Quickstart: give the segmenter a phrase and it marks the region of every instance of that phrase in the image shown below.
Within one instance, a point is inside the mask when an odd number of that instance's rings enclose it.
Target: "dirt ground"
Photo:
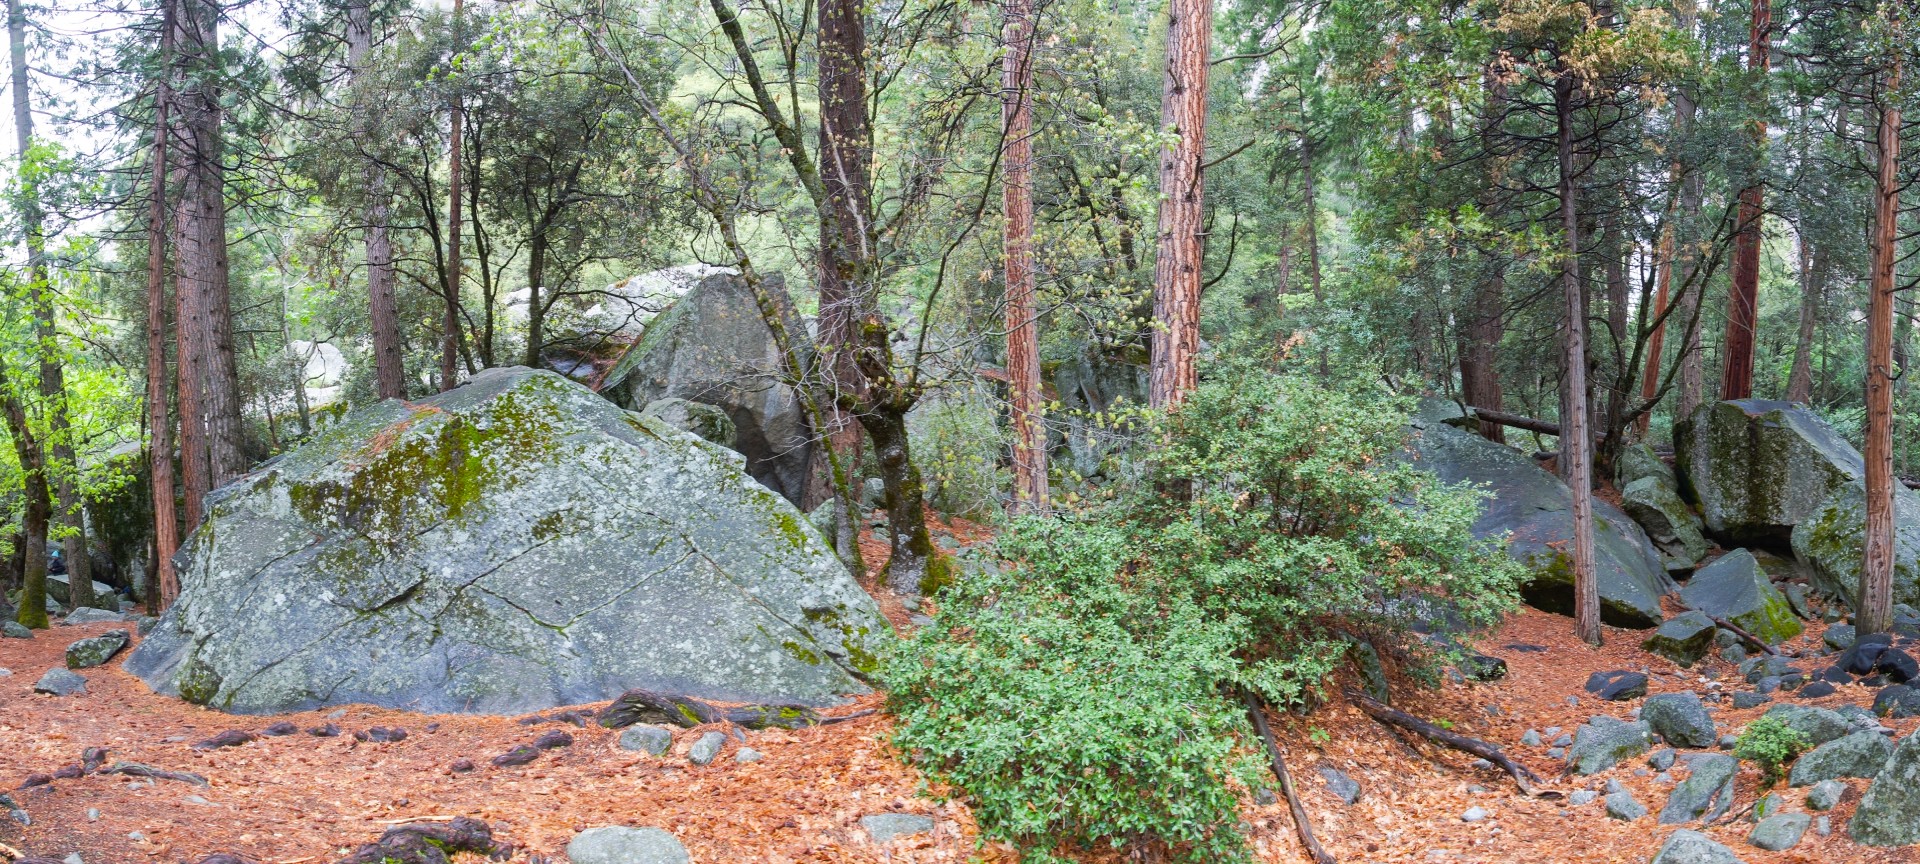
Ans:
[[[11,792],[34,821],[30,828],[0,817],[0,844],[56,859],[78,851],[87,864],[191,863],[212,852],[234,852],[263,864],[326,864],[398,822],[474,816],[518,848],[515,861],[564,863],[564,845],[580,829],[611,824],[664,827],[685,842],[695,862],[1012,862],[1007,850],[980,846],[965,806],[935,804],[919,775],[893,758],[884,714],[799,732],[744,732],[762,762],[736,763],[737,740],[710,766],[694,767],[683,756],[700,730],[678,732],[674,754],[659,759],[618,749],[613,730],[507,718],[416,714],[357,706],[271,718],[229,716],[154,695],[115,664],[87,671],[88,693],[63,699],[31,694],[32,685],[71,641],[113,628],[111,624],[43,630],[34,640],[0,639],[0,741],[0,789],[77,762],[84,747],[107,747],[114,758],[205,775],[209,787],[96,774]],[[1470,757],[1393,733],[1338,701],[1308,717],[1276,716],[1275,725],[1319,836],[1340,862],[1646,862],[1671,828],[1607,819],[1599,802],[1583,806],[1521,796],[1504,774],[1469,768]],[[1564,793],[1618,779],[1656,814],[1668,791],[1636,760],[1591,779],[1564,777],[1545,749],[1518,746],[1524,730],[1558,726],[1570,732],[1595,713],[1626,717],[1634,703],[1599,703],[1580,689],[1590,671],[1625,668],[1647,671],[1652,693],[1697,688],[1702,674],[1741,687],[1724,662],[1684,672],[1636,648],[1643,634],[1609,629],[1607,647],[1593,650],[1572,639],[1570,619],[1529,610],[1520,612],[1479,647],[1508,661],[1510,673],[1502,682],[1420,691],[1405,685],[1394,694],[1399,707],[1504,747]],[[1844,840],[1844,827],[1865,784],[1853,780],[1853,791],[1831,816],[1836,831],[1784,853],[1764,853],[1743,842],[1750,825],[1733,821],[1706,830],[1751,864],[1798,862],[1920,862],[1920,849],[1870,850]],[[1244,811],[1253,842],[1262,861],[1303,861],[1283,802]],[[191,745],[226,729],[259,730],[282,718],[305,728],[334,722],[342,736],[265,738],[234,748],[198,752]],[[903,811],[934,817],[935,831],[875,847],[857,825],[861,815]],[[577,742],[519,768],[492,768],[488,759],[555,728],[571,732]],[[1362,797],[1350,808],[1329,793],[1314,767],[1335,765],[1361,783]],[[406,728],[403,742],[365,744],[351,735],[375,726]],[[1868,703],[1872,692],[1851,686],[1813,704]],[[1720,708],[1715,716],[1733,729],[1765,711]],[[1751,767],[1738,780],[1740,804],[1753,800],[1759,781]],[[1459,816],[1476,804],[1492,813],[1485,822],[1466,824]],[[1788,648],[1817,646],[1817,626]],[[448,767],[464,757],[480,767],[459,775]],[[876,707],[875,695],[832,713]],[[1785,791],[1791,807],[1800,808],[1805,790]],[[1903,736],[1920,723],[1896,723]]]

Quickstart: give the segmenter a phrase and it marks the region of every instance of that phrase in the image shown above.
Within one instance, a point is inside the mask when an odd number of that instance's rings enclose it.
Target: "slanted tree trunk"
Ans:
[[[173,440],[169,407],[165,342],[168,302],[166,294],[166,208],[169,127],[168,112],[170,95],[165,71],[156,80],[155,123],[147,236],[148,248],[146,283],[146,389],[150,488],[154,518],[153,577],[152,593],[147,598],[150,612],[169,606],[181,588],[171,559],[178,545],[174,491]],[[173,44],[173,0],[162,0],[161,52],[163,65],[169,62]]]
[[[51,503],[43,452],[28,423],[23,406],[15,391],[4,353],[0,351],[0,407],[21,468],[23,481],[24,503],[20,541],[23,547],[22,590],[15,621],[28,628],[43,629],[50,625],[46,610],[47,540]]]
[[[1170,0],[1161,124],[1176,137],[1161,153],[1159,173],[1160,209],[1154,288],[1154,328],[1151,335],[1149,406],[1160,409],[1176,408],[1196,386],[1204,223],[1204,195],[1202,165],[1204,159],[1213,0]]]
[[[1035,32],[1032,0],[1008,0],[1004,8],[1003,39],[1006,53],[1003,59],[1003,182],[1006,355],[1013,437],[1014,498],[1016,511],[1044,509],[1048,498],[1047,433],[1043,422],[1035,295],[1036,281],[1033,258],[1032,143],[1032,52]]]
[[[69,604],[74,607],[93,605],[90,559],[86,550],[85,519],[74,481],[79,468],[73,445],[54,308],[45,253],[44,218],[36,187],[28,182],[22,186],[19,206],[28,259],[29,292],[35,319],[40,395],[46,407],[47,447],[61,521],[67,532],[62,542],[70,585]],[[22,0],[7,0],[14,116],[19,157],[25,162],[32,144],[31,84],[26,55],[26,15]]]
[[[1594,527],[1587,410],[1585,317],[1584,300],[1579,271],[1580,247],[1572,128],[1576,80],[1572,70],[1563,68],[1555,84],[1560,210],[1565,249],[1562,278],[1565,307],[1565,374],[1560,461],[1572,494],[1573,534],[1569,550],[1574,577],[1576,635],[1591,645],[1601,644],[1599,596],[1594,557]]]
[[[233,347],[225,209],[222,122],[217,28],[222,6],[215,0],[185,0],[176,14],[176,42],[183,80],[174,92],[182,139],[178,154],[182,161],[181,195],[176,214],[177,280],[183,314],[175,325],[186,331],[191,362],[181,364],[193,377],[206,454],[206,481],[210,488],[222,485],[244,472],[241,405]]]
[[[391,205],[386,176],[376,159],[366,158],[362,170],[364,209],[363,237],[376,389],[379,398],[406,398],[403,348],[400,335],[392,247],[390,235]],[[373,44],[371,0],[357,0],[347,9],[348,64],[357,80],[364,68]],[[353,122],[353,138],[364,155],[369,145],[370,128],[375,120],[365,106],[356,101]]]
[[[1869,285],[1870,295],[1868,315],[1865,447],[1865,549],[1859,590],[1860,604],[1856,622],[1861,634],[1885,632],[1891,628],[1892,587],[1894,567],[1894,488],[1891,427],[1893,379],[1892,350],[1899,185],[1898,167],[1901,112],[1890,97],[1882,107],[1878,135],[1878,157]],[[1886,90],[1896,90],[1901,70],[1896,65]]]
[[[1757,322],[1757,294],[1764,215],[1762,185],[1756,173],[1765,160],[1766,121],[1756,118],[1753,123],[1754,162],[1756,175],[1739,195],[1738,222],[1732,268],[1726,332],[1723,348],[1723,374],[1720,395],[1721,399],[1745,399],[1752,395],[1753,356]],[[1748,68],[1764,76],[1769,68],[1771,17],[1769,0],[1752,0]],[[1763,76],[1758,85],[1761,95],[1754,106],[1757,111],[1764,108],[1765,81]]]
[[[444,393],[458,385],[458,355],[460,326],[461,233],[463,166],[462,136],[465,119],[461,98],[456,95],[450,109],[449,186],[447,264],[443,295],[443,306],[439,389]],[[453,0],[453,22],[457,33],[464,35],[463,0]]]

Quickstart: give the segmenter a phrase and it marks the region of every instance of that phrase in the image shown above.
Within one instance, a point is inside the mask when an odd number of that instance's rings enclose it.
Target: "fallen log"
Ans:
[[[1375,720],[1413,732],[1452,749],[1478,756],[1499,767],[1514,778],[1521,791],[1530,797],[1558,798],[1560,793],[1539,791],[1533,785],[1543,781],[1539,777],[1523,765],[1513,761],[1496,746],[1484,741],[1456,733],[1385,705],[1358,691],[1348,688],[1344,693],[1351,703]]]
[[[1467,406],[1475,419],[1500,425],[1557,437],[1560,435],[1560,427],[1557,423],[1510,413],[1503,411],[1472,406]]]
[[[119,761],[100,771],[105,774],[118,774],[159,780],[161,779],[187,783],[191,785],[205,787],[209,785],[207,780],[202,776],[188,772],[174,772],[135,762]]]
[[[1270,759],[1271,767],[1289,807],[1301,843],[1317,864],[1335,864],[1335,859],[1319,844],[1312,831],[1308,815],[1301,802],[1281,753],[1266,721],[1262,701],[1249,690],[1243,687],[1241,694],[1256,732],[1264,743]]]

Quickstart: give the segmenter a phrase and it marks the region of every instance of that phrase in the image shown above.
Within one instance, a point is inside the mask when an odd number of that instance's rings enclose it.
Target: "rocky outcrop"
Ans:
[[[1681,597],[1688,606],[1715,618],[1730,621],[1770,644],[1778,644],[1801,633],[1803,628],[1787,600],[1773,585],[1753,554],[1741,548],[1728,553],[1696,572],[1681,591]]]
[[[1621,489],[1622,509],[1642,527],[1661,554],[1663,562],[1669,571],[1685,571],[1697,566],[1712,548],[1701,532],[1700,518],[1689,509],[1676,488],[1656,476],[1639,478]]]
[[[783,360],[749,285],[728,270],[708,274],[694,287],[646,323],[645,330],[599,382],[598,391],[621,407],[639,411],[661,399],[674,398],[721,408],[733,423],[730,447],[746,457],[748,474],[796,504],[803,500],[815,454],[812,431],[796,391],[783,381]],[[801,334],[798,318],[793,318],[788,331]]]
[[[1533,579],[1522,590],[1523,598],[1538,608],[1569,614],[1573,610],[1572,569],[1565,549],[1572,536],[1571,492],[1561,480],[1518,451],[1443,422],[1450,407],[1431,402],[1414,421],[1411,462],[1449,483],[1483,484],[1493,496],[1472,529],[1481,538],[1507,537],[1507,552],[1533,569]],[[1605,622],[1618,626],[1653,627],[1663,619],[1659,599],[1668,587],[1664,565],[1641,528],[1623,512],[1602,500],[1594,499],[1596,566]]]
[[[886,623],[797,510],[748,476],[739,456],[651,418],[626,412],[553,373],[516,368],[485,371],[462,387],[415,404],[389,400],[350,416],[311,442],[211,495],[209,516],[179,553],[183,594],[124,665],[157,691],[232,712],[263,713],[354,702],[425,711],[511,713],[610,699],[634,687],[728,701],[824,704],[863,688],[857,674]]]
[[[1863,797],[1849,825],[1849,832],[1855,841],[1871,846],[1900,846],[1920,844],[1920,803],[1920,734],[1910,734],[1898,744]]]
[[[1829,595],[1839,597],[1856,608],[1864,546],[1865,494],[1863,482],[1849,482],[1836,489],[1815,511],[1794,527],[1791,536],[1792,550],[1800,560],[1810,565],[1816,586]],[[1895,602],[1920,604],[1920,495],[1896,484],[1894,493],[1895,515],[1893,592]]]
[[[1787,539],[1794,527],[1814,514],[1834,491],[1864,475],[1862,457],[1833,428],[1806,407],[1796,403],[1748,399],[1705,404],[1674,429],[1679,476],[1686,491],[1699,506],[1708,533],[1733,543],[1776,542]]]

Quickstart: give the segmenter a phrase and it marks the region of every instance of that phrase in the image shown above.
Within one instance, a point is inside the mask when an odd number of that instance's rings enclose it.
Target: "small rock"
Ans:
[[[1824,780],[1813,785],[1806,796],[1806,804],[1809,809],[1816,811],[1825,811],[1837,806],[1849,788],[1845,781],[1837,780]]]
[[[1795,762],[1789,775],[1789,783],[1793,786],[1804,786],[1839,778],[1858,778],[1871,779],[1877,775],[1892,753],[1894,745],[1875,731],[1859,731],[1820,745],[1802,756]]]
[[[1853,731],[1851,725],[1845,718],[1833,711],[1818,707],[1781,704],[1770,708],[1763,716],[1776,719],[1806,736],[1811,744],[1817,746],[1842,737]]]
[[[1734,780],[1739,770],[1739,761],[1731,757],[1717,754],[1702,754],[1700,758],[1693,759],[1690,776],[1673,790],[1659,817],[1660,825],[1681,824],[1698,820],[1712,821],[1722,815],[1730,808],[1734,792]]]
[[[1798,844],[1811,822],[1811,817],[1801,813],[1779,813],[1762,819],[1749,835],[1748,842],[1755,847],[1770,851],[1781,851],[1789,849]]]
[[[1608,794],[1605,798],[1605,813],[1611,818],[1631,822],[1643,817],[1647,814],[1647,809],[1642,805],[1628,792],[1623,790]]]
[[[185,802],[191,804],[202,806],[211,805],[210,801],[199,795],[188,795],[181,798]]]
[[[327,723],[320,726],[310,728],[306,731],[308,735],[315,737],[336,737],[340,735],[340,730],[334,723]]]
[[[299,730],[297,726],[290,722],[283,721],[272,724],[264,729],[259,733],[264,737],[282,737],[296,734]]]
[[[63,697],[86,692],[86,679],[68,669],[56,668],[48,671],[34,685],[33,692]]]
[[[80,607],[75,609],[64,618],[63,625],[81,625],[118,622],[126,621],[129,617],[121,613],[89,607]]]
[[[1654,732],[1660,735],[1668,742],[1681,747],[1708,747],[1715,741],[1714,723],[1697,695],[1691,692],[1661,694],[1648,698],[1644,705],[1642,717]]]
[[[653,756],[662,756],[672,748],[673,738],[671,731],[667,727],[650,725],[635,725],[624,730],[619,737],[618,746],[624,750],[643,752]]]
[[[449,766],[449,770],[454,773],[468,773],[476,770],[476,765],[470,759],[464,758],[460,758],[453,761]]]
[[[1317,767],[1317,772],[1323,779],[1329,791],[1348,805],[1355,803],[1361,795],[1361,789],[1358,783],[1345,773],[1331,766],[1323,766]]]
[[[755,749],[742,747],[736,754],[735,759],[736,763],[756,763],[762,761],[764,755]]]
[[[868,834],[873,843],[883,845],[897,837],[914,835],[931,831],[933,827],[933,820],[929,817],[911,814],[884,813],[865,816],[860,819],[860,825]]]
[[[520,745],[505,753],[495,757],[491,760],[491,764],[496,767],[512,767],[526,765],[537,759],[542,751],[534,747],[526,745]]]
[[[1540,733],[1538,731],[1529,729],[1522,736],[1520,743],[1524,746],[1535,747],[1541,746],[1542,740]]]
[[[1650,864],[1742,864],[1739,858],[1727,847],[1698,832],[1688,829],[1680,829],[1669,835]]]
[[[1649,729],[1645,723],[1628,723],[1601,716],[1579,729],[1573,745],[1564,757],[1575,774],[1588,775],[1598,773],[1645,752],[1650,748]]]
[[[1605,782],[1604,792],[1607,794],[1614,794],[1619,792],[1626,791],[1625,787],[1618,779],[1610,778]]]
[[[1716,745],[1723,750],[1732,750],[1737,746],[1738,740],[1737,736],[1731,734],[1721,735]]]
[[[87,808],[85,814],[88,821],[93,822],[97,822],[101,816],[101,811],[97,808]]]
[[[28,639],[34,638],[32,630],[11,619],[0,623],[0,635],[7,638]]]
[[[1676,759],[1676,751],[1671,748],[1664,748],[1653,753],[1647,761],[1648,767],[1657,772],[1664,772],[1672,767]]]
[[[1569,804],[1573,806],[1583,806],[1592,802],[1600,797],[1598,792],[1591,790],[1577,790],[1570,793],[1568,797]]]
[[[70,853],[62,860],[63,864],[86,864],[78,853]]]
[[[1803,687],[1799,692],[1800,698],[1807,699],[1818,699],[1833,695],[1836,691],[1834,684],[1824,681],[1817,681]]]
[[[257,736],[250,732],[243,730],[226,730],[191,746],[195,750],[209,750],[239,746],[256,740]]]
[[[1263,787],[1255,790],[1254,795],[1254,800],[1257,806],[1271,806],[1277,803],[1278,799],[1271,790]]]
[[[1587,691],[1606,701],[1628,701],[1645,696],[1648,680],[1645,674],[1624,670],[1596,672],[1591,675],[1585,685]]]
[[[1785,808],[1785,799],[1777,793],[1768,793],[1753,805],[1752,811],[1749,815],[1749,820],[1757,822],[1765,819],[1770,816],[1780,813]]]
[[[1463,822],[1472,823],[1477,823],[1486,820],[1491,814],[1485,809],[1478,806],[1474,806],[1465,811],[1460,818]]]
[[[1716,629],[1714,622],[1704,614],[1697,611],[1689,611],[1664,622],[1641,644],[1644,650],[1669,659],[1683,667],[1691,666],[1707,653],[1714,643]]]
[[[573,736],[562,730],[552,730],[540,736],[532,745],[541,750],[549,750],[573,746],[574,741]]]
[[[1832,832],[1831,819],[1825,815],[1820,815],[1815,821],[1815,831],[1819,836],[1824,837],[1830,836]]]
[[[116,628],[98,636],[75,641],[68,646],[65,653],[66,666],[70,669],[80,669],[96,667],[104,664],[128,645],[131,637],[128,631]]]
[[[1828,627],[1822,636],[1822,643],[1835,651],[1844,651],[1854,646],[1857,631],[1852,625],[1842,624],[1835,624]]]
[[[1557,760],[1564,759],[1566,751],[1561,747],[1551,747],[1547,752],[1548,758]]]
[[[566,847],[567,859],[574,864],[689,864],[690,857],[686,849],[671,833],[658,828],[600,827],[581,831]]]
[[[710,764],[719,754],[726,740],[726,736],[719,732],[709,732],[702,735],[694,744],[689,752],[689,760],[693,765],[704,766]]]
[[[1572,735],[1563,734],[1554,739],[1553,745],[1557,747],[1567,747],[1572,745],[1574,742]]]
[[[1771,697],[1767,695],[1749,691],[1732,693],[1731,702],[1732,707],[1737,710],[1742,710],[1754,708],[1772,701]]]

